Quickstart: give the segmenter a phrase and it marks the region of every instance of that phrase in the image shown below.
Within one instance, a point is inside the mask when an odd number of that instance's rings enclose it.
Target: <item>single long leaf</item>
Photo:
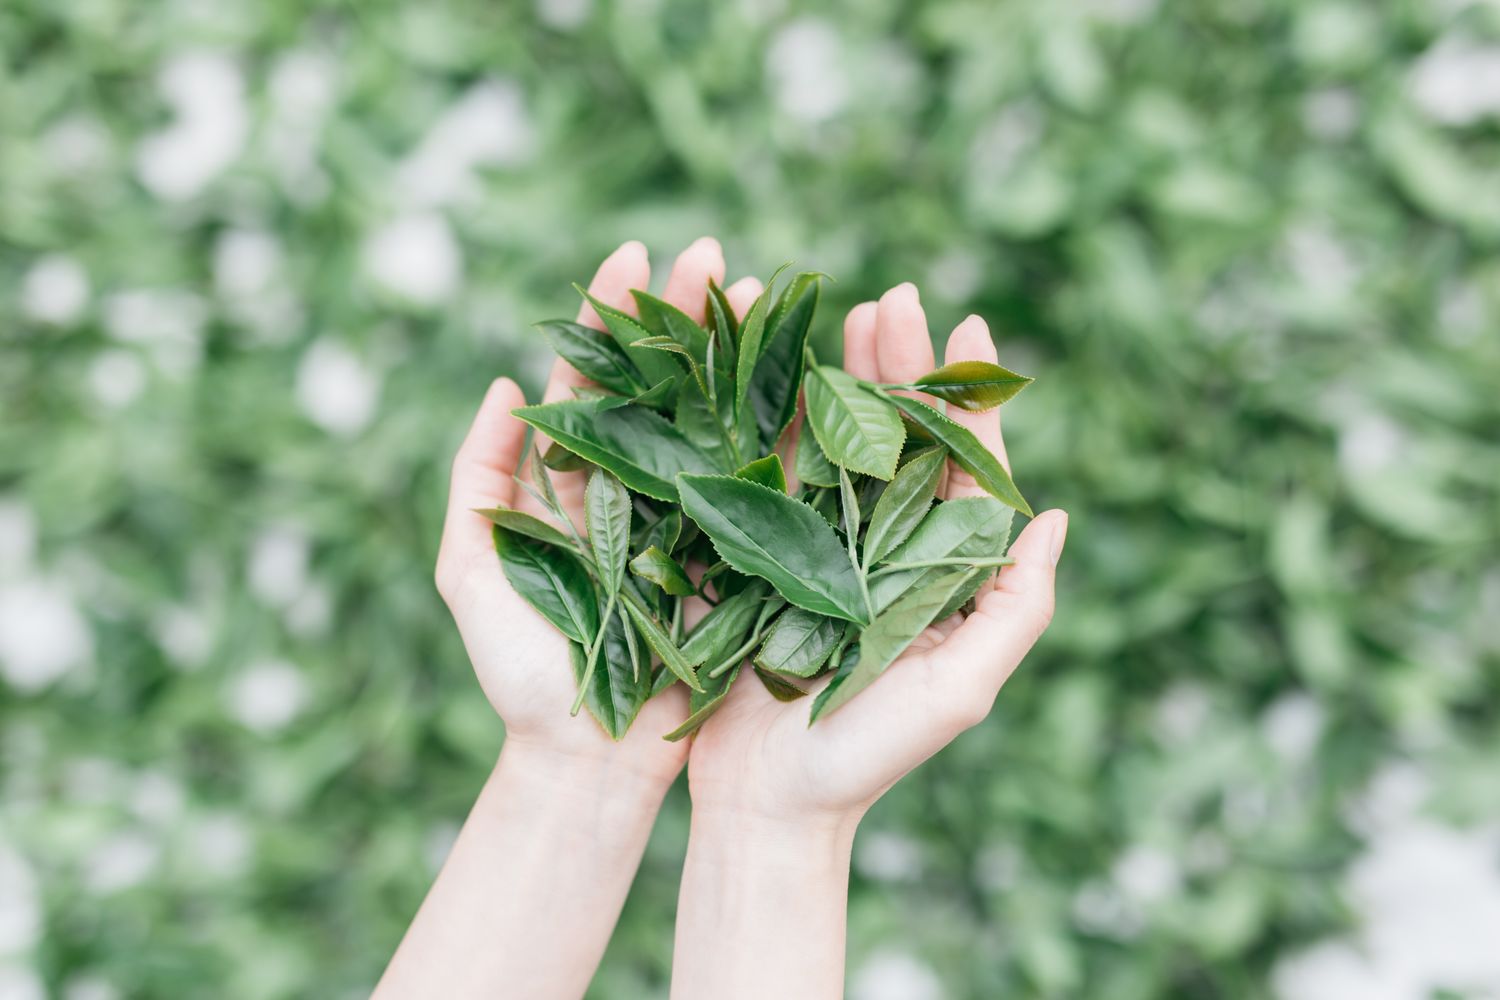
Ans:
[[[853,621],[867,621],[859,581],[837,536],[824,519],[806,504],[764,486],[730,476],[679,475],[678,486],[684,511],[708,535],[720,557],[740,572],[767,579],[787,601],[810,610]]]
[[[709,282],[709,302],[713,327],[714,341],[718,349],[717,353],[729,370],[733,369],[737,355],[738,333],[738,319],[723,289],[711,278]]]
[[[993,363],[980,361],[961,361],[947,364],[921,377],[912,386],[970,411],[978,412],[992,409],[1011,399],[1034,380]]]
[[[1014,514],[1011,509],[990,497],[984,496],[945,501],[933,507],[908,538],[882,561],[889,563],[918,562],[959,558],[989,558],[1003,556]],[[872,601],[878,613],[911,587],[942,575],[947,569],[939,568],[913,569],[872,577],[870,581]]]
[[[594,588],[582,561],[562,547],[547,544],[496,524],[493,530],[494,542],[502,562],[502,568],[513,589],[558,630],[575,642],[591,645],[599,628],[599,618]]]
[[[795,416],[798,396],[801,385],[808,332],[819,301],[821,273],[805,272],[796,275],[778,300],[770,315],[761,356],[754,367],[749,384],[748,399],[756,419],[762,448],[771,449]]]
[[[617,341],[607,333],[577,323],[560,320],[551,320],[537,324],[557,354],[570,363],[578,372],[608,389],[626,395],[637,395],[648,388],[643,376]]]
[[[852,697],[875,681],[933,621],[952,596],[978,571],[962,569],[948,572],[925,585],[906,594],[875,618],[859,637],[858,660],[848,673],[841,672],[819,695],[812,706],[811,720],[815,721],[847,703]]]
[[[771,588],[763,580],[755,580],[749,587],[731,596],[726,597],[710,610],[687,637],[681,648],[685,660],[695,667],[708,663],[717,663],[741,643],[766,601]]]
[[[622,615],[614,614],[601,640],[602,646],[594,671],[583,691],[583,704],[610,737],[617,741],[623,738],[650,694],[651,688],[649,672],[638,658],[639,654],[627,637],[628,624]],[[582,682],[585,666],[583,651],[574,644],[570,658],[577,682]]]
[[[888,480],[894,475],[905,436],[904,425],[890,400],[874,394],[845,372],[829,366],[817,366],[806,373],[804,384],[807,406],[806,426],[811,428],[823,452],[832,463],[850,470]]]
[[[556,442],[552,442],[542,457],[542,463],[550,470],[562,472],[573,472],[591,468],[591,463],[570,451]]]
[[[705,364],[710,335],[704,328],[680,309],[642,290],[631,290],[637,305],[641,324],[655,334],[668,337],[686,350],[689,356],[700,364]]]
[[[486,508],[473,510],[497,525],[532,539],[550,544],[571,551],[573,543],[562,532],[536,517],[509,508]]]
[[[642,325],[638,319],[623,311],[608,305],[594,297],[580,285],[574,284],[575,288],[591,306],[604,324],[610,335],[618,342],[649,384],[654,384],[676,375],[677,367],[674,362],[658,353],[634,347],[636,341],[651,336],[652,332]]]
[[[612,473],[627,487],[660,500],[677,501],[677,493],[673,478],[679,471],[708,472],[716,468],[714,460],[690,443],[678,430],[649,408],[597,400],[573,400],[518,408],[512,412],[527,423],[565,445],[570,450]]]
[[[631,402],[657,409],[669,410],[674,406],[677,393],[677,377],[664,378],[648,389],[634,396]]]
[[[798,607],[789,607],[772,623],[755,658],[756,665],[769,671],[803,677],[811,677],[827,661],[842,631],[842,622]]]
[[[630,570],[636,575],[655,585],[671,596],[691,596],[697,592],[691,580],[677,562],[659,547],[651,546],[640,553],[629,562]]]
[[[933,407],[918,400],[899,396],[887,396],[905,416],[928,432],[948,449],[952,460],[971,475],[979,485],[994,497],[1028,516],[1034,516],[1031,509],[996,456],[985,447],[971,431],[955,422]]]
[[[758,483],[783,493],[788,493],[788,486],[780,455],[773,453],[765,457],[749,463],[735,472],[736,477]]]
[[[590,475],[585,488],[585,519],[599,577],[607,596],[617,594],[623,581],[629,546],[632,504],[628,493],[618,480],[600,468]]]
[[[776,277],[773,276],[747,312],[739,327],[735,376],[735,413],[745,410],[754,370],[761,356],[764,339],[766,319],[770,308],[772,291]]]
[[[624,607],[633,623],[647,643],[660,659],[665,667],[695,691],[702,690],[702,685],[693,668],[665,630],[654,619],[647,609],[629,589],[622,591]]]
[[[901,467],[875,505],[863,543],[862,556],[866,567],[877,563],[905,540],[926,515],[935,497],[946,456],[943,449],[930,449],[917,453]]]

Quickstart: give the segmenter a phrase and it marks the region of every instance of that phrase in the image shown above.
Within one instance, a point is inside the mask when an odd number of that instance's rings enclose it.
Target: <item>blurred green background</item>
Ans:
[[[360,997],[371,988],[503,740],[431,582],[448,461],[489,379],[510,372],[536,393],[548,358],[531,321],[573,312],[575,281],[624,238],[644,239],[659,269],[694,236],[721,236],[735,277],[790,261],[834,275],[817,330],[826,353],[846,307],[912,278],[940,334],[974,311],[991,320],[1003,363],[1040,377],[1005,413],[1018,480],[1034,503],[1073,512],[1056,624],[983,724],[886,796],[862,827],[851,893],[850,995],[858,1000],[991,997],[1412,998],[1500,997],[1500,232],[1500,4],[1476,2],[868,0],[799,6],[780,0],[426,0],[415,2],[8,0],[0,7],[0,998]],[[688,802],[675,788],[591,997],[663,996]]]

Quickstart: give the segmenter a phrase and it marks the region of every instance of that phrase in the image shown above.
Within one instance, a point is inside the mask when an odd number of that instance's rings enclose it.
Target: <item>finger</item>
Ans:
[[[723,283],[725,266],[722,248],[716,239],[706,236],[698,239],[680,254],[674,263],[662,296],[663,300],[681,310],[700,324],[704,323],[706,316],[708,285],[710,279],[719,284]]]
[[[763,285],[758,279],[752,276],[747,276],[737,281],[725,290],[725,296],[738,319],[743,319],[763,290]]]
[[[932,343],[916,286],[908,282],[892,288],[880,298],[877,311],[875,346],[879,381],[891,383],[911,382],[935,368]]]
[[[875,380],[879,379],[879,369],[876,354],[876,326],[878,307],[875,301],[858,304],[847,314],[844,325],[844,368],[850,374],[860,379]]]
[[[449,499],[439,556],[440,571],[464,560],[471,551],[490,551],[490,521],[474,513],[473,509],[514,505],[516,490],[514,474],[522,457],[527,427],[509,411],[526,403],[523,393],[511,379],[501,378],[491,384],[467,435],[452,463]]]
[[[629,290],[649,285],[650,269],[646,248],[638,241],[629,241],[619,247],[602,262],[589,286],[590,295],[607,305],[634,315],[636,308]],[[574,388],[589,384],[588,380],[561,357],[554,362],[543,396],[543,402],[554,402],[572,398]],[[581,522],[582,500],[585,478],[582,473],[553,473],[551,478],[561,503],[576,525]],[[578,323],[603,330],[604,324],[590,303],[586,299],[578,312]],[[544,453],[552,442],[545,434],[537,433],[534,438],[536,448]],[[522,499],[521,508],[538,515],[544,512],[528,497]],[[535,469],[528,468],[523,479],[535,483]]]
[[[985,321],[977,315],[970,315],[950,334],[945,353],[945,363],[950,364],[961,361],[976,361],[997,362],[996,349]],[[975,434],[982,445],[994,454],[1009,472],[1010,466],[1003,440],[998,410],[976,413],[949,405],[947,412],[949,417]],[[967,471],[950,462],[948,468],[944,495],[945,499],[985,495],[985,491]]]

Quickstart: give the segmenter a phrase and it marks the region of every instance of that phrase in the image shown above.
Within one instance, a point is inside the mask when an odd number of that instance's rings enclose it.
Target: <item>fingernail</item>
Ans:
[[[1066,539],[1069,518],[1066,512],[1060,512],[1060,516],[1054,518],[1054,523],[1051,533],[1051,545],[1050,552],[1051,562],[1054,567],[1058,564]]]

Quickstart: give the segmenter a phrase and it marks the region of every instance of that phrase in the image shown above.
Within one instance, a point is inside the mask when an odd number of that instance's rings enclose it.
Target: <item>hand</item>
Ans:
[[[453,464],[450,500],[437,567],[437,584],[455,619],[484,692],[507,726],[507,744],[559,758],[570,764],[624,768],[664,787],[676,776],[686,758],[687,745],[664,742],[661,738],[687,716],[687,694],[680,685],[647,702],[626,737],[615,745],[585,713],[569,716],[576,690],[565,639],[512,590],[504,575],[492,541],[490,523],[472,509],[497,506],[512,507],[545,519],[549,516],[516,481],[520,467],[529,482],[533,471],[523,452],[526,427],[509,412],[526,403],[520,389],[508,378],[493,383]],[[715,239],[702,238],[686,249],[674,263],[663,298],[702,322],[709,279],[723,282],[723,253]],[[602,262],[589,288],[592,295],[604,303],[633,314],[637,309],[629,290],[648,286],[651,270],[644,245],[628,241]],[[583,473],[550,473],[564,508],[582,531]],[[555,362],[543,399],[549,402],[567,398],[587,380],[560,358]],[[592,307],[584,303],[578,322],[604,329]],[[549,443],[539,437],[538,448],[544,451]]]
[[[809,698],[779,703],[748,673],[736,680],[724,705],[695,736],[688,765],[694,816],[679,901],[672,989],[674,997],[716,996],[721,1000],[789,995],[809,998],[841,996],[849,858],[856,826],[870,805],[905,774],[988,714],[997,692],[1051,621],[1054,569],[1066,535],[1067,517],[1051,510],[1032,521],[1009,550],[1015,561],[979,592],[975,612],[934,624],[868,689],[809,728]],[[915,286],[904,284],[850,311],[845,324],[845,368],[856,377],[878,382],[909,382],[935,367],[931,343]],[[988,329],[980,318],[971,315],[947,339],[947,361],[997,359]],[[956,408],[949,412],[1007,463],[996,413],[971,414]],[[982,493],[968,473],[950,464],[943,489],[947,499]],[[731,299],[737,310],[760,289],[740,283]]]

